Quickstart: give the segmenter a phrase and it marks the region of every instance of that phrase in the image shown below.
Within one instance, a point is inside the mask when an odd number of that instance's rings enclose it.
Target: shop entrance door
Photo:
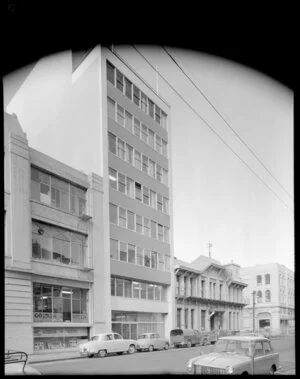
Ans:
[[[215,330],[215,315],[212,315],[210,318],[210,329],[211,331]]]

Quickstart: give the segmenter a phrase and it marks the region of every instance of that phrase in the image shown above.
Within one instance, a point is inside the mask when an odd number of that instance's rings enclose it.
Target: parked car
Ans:
[[[157,333],[145,333],[140,335],[137,341],[136,349],[139,351],[146,350],[150,352],[154,350],[163,349],[168,350],[170,345],[170,344],[168,339],[164,337],[159,337],[161,336]]]
[[[223,337],[218,340],[210,353],[201,355],[191,359],[187,363],[187,370],[189,374],[213,375],[234,374],[232,375],[247,374],[273,374],[280,369],[279,362],[279,354],[273,350],[270,340],[262,336],[249,336],[233,336]]]
[[[117,333],[101,333],[103,334],[98,334],[94,336],[87,342],[79,345],[79,352],[81,356],[85,356],[92,357],[97,356],[104,357],[110,353],[116,353],[121,354],[124,352],[131,354],[136,351],[136,340],[127,339],[123,339],[121,335]]]
[[[209,343],[208,333],[201,333],[197,330],[191,329],[180,329],[179,328],[171,330],[170,335],[170,340],[171,344],[175,347],[184,346],[189,347],[197,345],[205,345]]]
[[[28,364],[28,356],[26,352],[20,351],[6,350],[4,354],[5,368],[5,375],[41,375],[41,373],[36,369],[32,367]]]

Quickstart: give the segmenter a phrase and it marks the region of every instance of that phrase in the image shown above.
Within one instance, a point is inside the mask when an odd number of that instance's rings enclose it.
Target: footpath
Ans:
[[[60,361],[72,359],[78,359],[82,358],[79,353],[77,349],[75,350],[70,351],[54,352],[49,352],[45,353],[35,354],[28,355],[28,364],[45,363],[55,361]]]

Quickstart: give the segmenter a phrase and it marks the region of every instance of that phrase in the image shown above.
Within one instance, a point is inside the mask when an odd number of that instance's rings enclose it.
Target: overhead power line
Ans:
[[[136,51],[148,64],[167,84],[180,98],[197,116],[217,137],[221,140],[238,159],[257,177],[277,198],[283,204],[293,213],[293,211],[277,194],[255,171],[250,167],[244,159],[240,157],[222,137],[216,131],[190,104],[172,85],[155,67],[133,44],[132,46]]]
[[[222,119],[235,135],[243,144],[255,157],[258,161],[279,185],[286,193],[292,200],[293,198],[292,196],[286,189],[265,165],[257,155],[250,147],[233,128],[216,107],[209,99],[204,93],[195,83],[185,71],[173,56],[166,48],[167,47],[162,46],[162,48],[186,77],[211,106]]]

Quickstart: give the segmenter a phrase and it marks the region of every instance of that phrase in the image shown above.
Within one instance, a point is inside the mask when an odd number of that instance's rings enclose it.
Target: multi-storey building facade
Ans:
[[[87,338],[94,328],[106,324],[106,315],[97,299],[102,293],[97,277],[102,274],[104,269],[103,260],[98,252],[103,252],[101,227],[103,223],[102,216],[102,178],[94,174],[86,175],[29,147],[27,139],[20,126],[16,117],[5,114],[4,151],[5,155],[5,348],[24,350],[28,352],[54,349],[71,348]]]
[[[51,127],[51,136],[48,128],[35,126],[24,121],[24,129],[33,143],[32,147],[52,156],[55,161],[78,169],[79,187],[90,191],[90,180],[82,172],[94,172],[94,177],[101,178],[101,197],[89,203],[89,212],[97,214],[101,223],[94,223],[95,215],[89,220],[82,220],[78,215],[78,225],[91,235],[93,242],[92,272],[79,271],[87,276],[94,274],[91,286],[94,290],[92,313],[95,319],[89,319],[90,334],[111,330],[119,332],[126,338],[136,338],[141,332],[156,331],[163,335],[168,335],[174,324],[172,217],[171,166],[170,161],[170,106],[119,57],[108,49],[97,46],[82,55],[67,53],[59,61],[60,78],[58,92],[66,97],[59,100],[70,106],[62,106]],[[32,176],[45,192],[45,186],[67,175],[62,169],[52,172],[52,164],[45,169],[34,162]],[[42,64],[32,71],[15,98],[26,102],[26,108],[31,109],[33,100],[26,91],[32,91],[36,76],[40,78],[38,70]],[[37,262],[39,271],[46,253],[38,251],[38,239],[27,261]],[[37,238],[41,227],[50,236],[59,232],[55,229],[47,229],[39,224],[47,219],[44,211],[44,219],[37,218],[32,227]],[[56,191],[50,199],[42,192],[39,200],[56,203]],[[71,155],[63,141],[65,137],[72,149]],[[31,192],[38,198],[37,186],[32,185]],[[58,183],[57,191],[66,191],[64,184]],[[52,252],[52,263],[62,258]],[[39,208],[34,197],[31,201],[34,205],[33,211]],[[83,240],[82,245],[89,250],[89,242]],[[60,136],[55,142],[52,136]],[[51,102],[51,95],[46,99]]]
[[[246,285],[239,276],[239,266],[235,264],[222,265],[216,260],[200,255],[197,259],[189,263],[176,259],[174,268],[176,279],[176,310],[177,314],[176,327],[189,328],[207,331],[218,330],[240,330],[241,324],[241,315],[243,304],[242,292]]]
[[[255,303],[254,314],[255,329],[259,330],[265,328],[269,329],[272,334],[291,332],[294,330],[294,273],[283,265],[275,263],[263,264],[250,267],[242,268],[241,273],[243,279],[248,285],[244,292],[244,300],[246,305],[243,311],[243,329],[253,329],[253,293],[255,290],[255,295],[254,299]]]
[[[111,289],[112,329],[127,338],[137,338],[140,333],[156,331],[163,335],[171,328],[172,322],[171,318],[172,290],[171,286],[172,274],[171,267],[170,220],[171,216],[169,178],[170,171],[169,160],[169,106],[122,62],[112,54],[105,58],[106,68],[106,76],[108,151],[109,199],[111,277]]]

